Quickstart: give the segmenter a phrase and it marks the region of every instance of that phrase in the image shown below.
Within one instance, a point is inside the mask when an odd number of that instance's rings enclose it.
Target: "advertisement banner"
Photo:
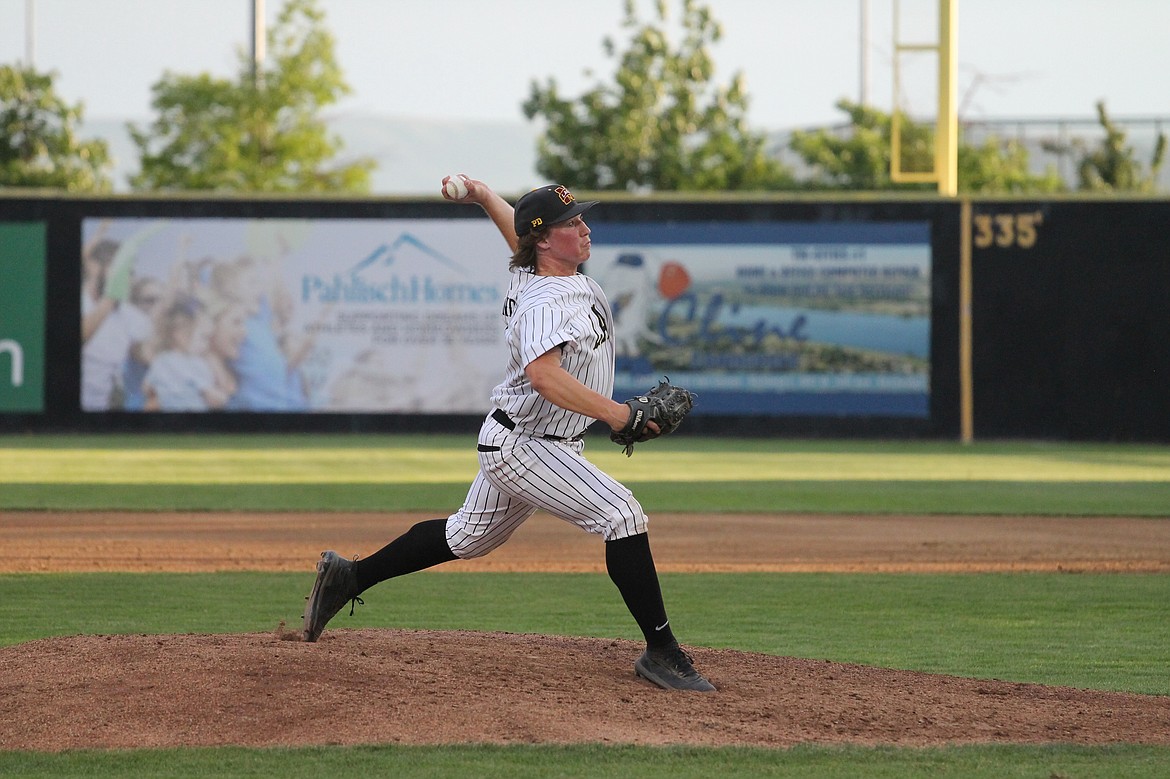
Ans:
[[[699,394],[695,414],[929,417],[931,254],[929,222],[886,222],[618,224],[593,225],[593,248],[587,271],[604,287],[614,312],[618,358],[615,395],[620,398],[644,392],[664,375]]]
[[[489,220],[393,219],[84,219],[83,223],[81,410],[483,414],[506,363],[501,311],[508,282],[506,246]],[[929,222],[717,223],[596,223],[591,260],[582,268],[601,283],[614,310],[617,352],[616,398],[642,393],[664,375],[700,394],[695,414],[914,417],[929,416],[931,255]]]
[[[83,221],[83,273],[81,302],[86,338],[81,354],[82,411],[160,411],[484,413],[505,363],[501,311],[508,281],[508,248],[489,220],[365,220],[88,218]]]
[[[0,223],[0,412],[40,412],[44,411],[45,323],[46,230],[43,223],[9,223]]]

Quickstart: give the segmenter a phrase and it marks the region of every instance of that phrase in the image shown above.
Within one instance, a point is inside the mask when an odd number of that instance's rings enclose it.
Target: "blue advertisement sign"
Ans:
[[[594,224],[592,256],[585,270],[603,286],[614,310],[618,355],[615,397],[645,392],[663,375],[699,394],[695,414],[929,417],[931,254],[929,221],[886,223],[824,223]]]

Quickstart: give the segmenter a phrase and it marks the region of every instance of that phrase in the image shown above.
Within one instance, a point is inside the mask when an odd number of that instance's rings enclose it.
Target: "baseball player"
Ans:
[[[449,517],[422,521],[369,557],[351,562],[333,551],[323,552],[304,614],[304,640],[316,642],[327,622],[348,602],[361,603],[360,594],[379,582],[449,561],[484,556],[502,544],[539,508],[604,538],[607,571],[645,637],[647,647],[634,664],[636,674],[666,689],[713,691],[717,688],[697,672],[671,632],[647,535],[647,517],[631,491],[582,457],[583,433],[597,419],[619,432],[631,421],[632,407],[611,399],[614,375],[613,320],[609,304],[597,283],[577,270],[590,257],[590,231],[583,216],[597,201],[579,202],[565,186],[546,185],[521,196],[514,208],[482,182],[461,175],[453,194],[443,186],[446,200],[478,204],[494,222],[512,251],[510,284],[503,310],[505,341],[510,355],[504,379],[491,393],[492,408],[481,426],[477,445],[480,468],[461,508]]]

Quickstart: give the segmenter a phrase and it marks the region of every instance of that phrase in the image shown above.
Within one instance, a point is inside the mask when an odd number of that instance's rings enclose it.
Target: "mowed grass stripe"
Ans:
[[[1013,515],[1170,517],[1170,484],[1163,482],[996,482],[760,481],[625,482],[651,515],[667,512],[744,513]],[[470,479],[458,482],[433,482],[408,484],[284,483],[242,484],[9,484],[0,489],[0,510],[82,511],[89,510],[173,511],[380,512],[421,511],[445,516],[462,504]]]
[[[777,440],[722,440],[716,449],[708,439],[679,439],[643,444],[630,459],[596,441],[586,456],[623,482],[806,482],[813,481],[932,482],[1170,483],[1170,447],[1149,447],[1004,444],[977,445],[901,442],[863,447],[853,443],[814,446]],[[343,447],[333,438],[316,443],[312,437],[267,437],[268,447],[210,436],[161,442],[147,437],[115,440],[109,447],[91,445],[62,446],[60,439],[42,447],[24,445],[0,447],[0,484],[431,484],[469,481],[478,468],[474,449],[467,437],[361,438]]]
[[[685,779],[718,776],[722,779],[852,779],[859,776],[904,779],[955,777],[967,779],[1005,779],[1011,777],[1153,777],[1170,775],[1170,748],[1114,744],[1102,747],[1060,746],[977,745],[935,748],[798,745],[784,751],[741,747],[641,746],[601,744],[573,745],[465,745],[422,746],[387,744],[352,747],[290,747],[250,749],[236,747],[130,750],[87,750],[56,753],[0,752],[0,775],[49,777],[86,776],[98,779],[132,776],[235,777],[247,776],[316,779],[341,773],[357,776],[432,777],[474,776],[528,779],[627,776],[642,779]]]

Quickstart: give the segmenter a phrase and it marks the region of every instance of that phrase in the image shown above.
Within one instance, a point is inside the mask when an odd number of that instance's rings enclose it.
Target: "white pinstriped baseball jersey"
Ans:
[[[606,397],[612,396],[615,358],[612,313],[603,291],[593,279],[580,273],[572,276],[539,276],[527,270],[513,271],[504,308],[505,338],[510,357],[503,382],[494,389],[491,399],[494,406],[502,410],[522,429],[532,434],[571,438],[580,434],[593,422],[591,418],[556,406],[539,395],[527,379],[524,367],[557,345],[562,347],[561,366],[584,385]]]
[[[533,389],[524,370],[529,363],[557,346],[562,346],[561,366],[583,384],[608,397],[612,395],[614,365],[613,322],[608,302],[598,284],[587,276],[537,276],[528,270],[514,271],[504,309],[505,339],[511,354],[504,381],[492,392],[493,412],[486,417],[478,439],[480,469],[460,510],[449,517],[446,529],[447,544],[458,558],[485,556],[504,542],[538,507],[608,541],[646,532],[648,519],[632,492],[581,455],[585,443],[577,437],[594,420],[551,404]]]

